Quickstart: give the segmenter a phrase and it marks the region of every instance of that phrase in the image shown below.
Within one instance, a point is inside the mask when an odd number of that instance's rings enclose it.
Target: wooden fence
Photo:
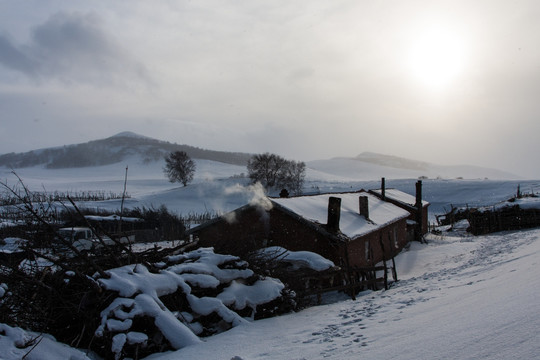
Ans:
[[[499,231],[514,230],[536,227],[540,226],[540,209],[522,209],[517,205],[512,207],[507,207],[495,210],[471,211],[470,210],[468,219],[470,227],[469,230],[472,234],[477,235],[485,234]]]

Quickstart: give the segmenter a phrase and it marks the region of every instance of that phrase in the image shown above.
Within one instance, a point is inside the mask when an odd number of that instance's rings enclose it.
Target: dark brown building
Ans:
[[[292,251],[311,251],[333,261],[336,265],[369,266],[394,256],[408,243],[407,222],[410,212],[365,191],[286,198],[263,198],[260,204],[247,205],[188,231],[188,233],[199,239],[200,245],[214,248],[219,252],[241,255],[261,247],[280,246]]]

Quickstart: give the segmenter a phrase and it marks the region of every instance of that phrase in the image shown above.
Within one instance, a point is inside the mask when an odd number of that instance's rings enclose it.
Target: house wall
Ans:
[[[299,220],[278,210],[274,209],[270,211],[270,232],[268,246],[280,246],[292,251],[309,251],[317,253],[332,261],[337,265],[344,265],[344,250],[342,242],[325,235]]]
[[[344,242],[317,230],[300,220],[281,211],[273,209],[267,212],[250,208],[236,214],[236,221],[229,222],[221,220],[206,227],[193,234],[199,238],[199,245],[206,247],[214,247],[217,252],[227,253],[240,256],[258,248],[270,246],[280,246],[292,251],[309,251],[317,253],[332,261],[339,266],[347,265],[346,257],[348,252],[349,265],[360,267],[371,266],[381,261],[384,257],[379,240],[383,241],[386,260],[396,255],[407,243],[406,219],[400,220],[368,235],[349,241],[346,248]],[[368,248],[369,256],[365,255]]]
[[[231,217],[226,220],[223,218],[196,231],[192,234],[199,240],[199,244],[204,247],[214,247],[215,251],[217,252],[241,256],[253,250],[264,246],[264,241],[267,237],[269,228],[267,219],[268,215],[264,211],[251,207],[246,210],[235,212],[235,216]]]
[[[275,209],[267,211],[250,207],[242,211],[236,212],[233,220],[227,221],[221,219],[192,233],[198,238],[200,247],[213,247],[218,252],[241,256],[259,248],[271,246],[280,246],[292,251],[309,251],[317,253],[331,260],[337,265],[342,264],[345,254],[343,248],[336,242],[329,241],[327,237],[299,220]]]
[[[429,231],[428,214],[428,205],[422,207],[422,234],[424,235]]]
[[[374,265],[383,260],[382,258],[389,259],[398,254],[407,243],[407,236],[406,219],[402,219],[379,230],[353,240],[348,243],[348,248],[349,262],[351,266],[361,267]],[[381,240],[384,247],[384,254],[381,245]]]
[[[422,219],[422,235],[425,235],[428,231],[429,230],[428,225],[428,205],[424,206],[423,205],[421,217]],[[400,203],[397,203],[396,206],[398,206],[404,209],[409,211],[411,213],[408,219],[416,222],[417,220],[416,216],[417,212],[417,209],[401,205],[397,205]]]

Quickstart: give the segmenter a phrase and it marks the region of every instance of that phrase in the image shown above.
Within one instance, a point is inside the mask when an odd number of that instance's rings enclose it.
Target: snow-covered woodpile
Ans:
[[[211,335],[247,321],[244,317],[255,318],[258,306],[271,302],[279,298],[284,285],[277,279],[260,277],[247,267],[247,263],[234,256],[217,254],[210,248],[201,248],[185,254],[168,257],[164,263],[158,264],[161,268],[160,272],[152,273],[142,264],[129,265],[107,271],[111,278],[96,279],[104,288],[119,295],[101,313],[101,323],[96,332],[97,337],[110,339],[111,349],[118,357],[126,354],[133,356],[143,351],[147,353],[167,349],[177,349],[200,342],[199,336]]]

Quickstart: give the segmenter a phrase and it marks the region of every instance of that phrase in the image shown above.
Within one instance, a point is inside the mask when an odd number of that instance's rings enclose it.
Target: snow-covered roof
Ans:
[[[342,233],[351,239],[365,235],[389,224],[409,216],[409,212],[390,203],[383,201],[375,196],[364,192],[360,193],[324,194],[312,196],[307,196],[287,198],[278,198],[272,199],[273,202],[295,213],[305,219],[314,222],[322,224],[326,224],[328,219],[328,203],[330,197],[336,197],[341,198],[341,211],[339,228]],[[359,196],[368,196],[369,220],[359,213]]]
[[[415,206],[416,202],[416,196],[412,195],[396,189],[390,188],[389,189],[385,189],[385,196],[388,198],[398,201],[407,205],[414,206]],[[380,195],[381,195],[382,191],[381,189],[374,189],[376,190],[371,190],[371,191]],[[429,202],[422,200],[422,205],[424,206],[429,205]]]

